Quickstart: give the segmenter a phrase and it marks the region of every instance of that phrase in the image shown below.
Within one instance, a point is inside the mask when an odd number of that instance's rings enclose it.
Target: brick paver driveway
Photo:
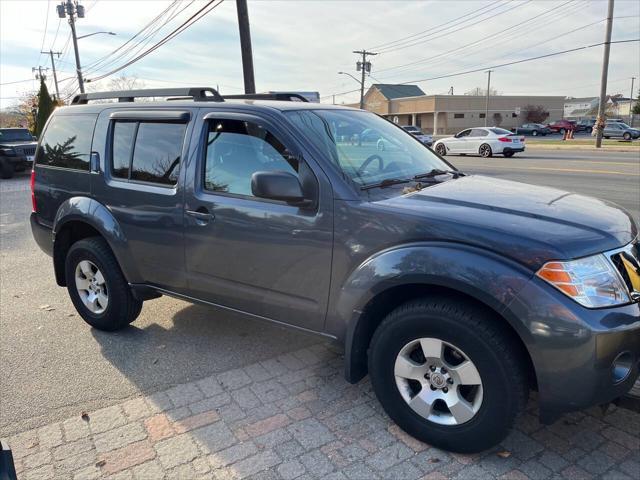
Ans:
[[[540,425],[535,414],[535,398],[508,438],[496,449],[477,455],[450,454],[427,446],[402,433],[383,413],[367,381],[354,386],[343,381],[341,357],[325,346],[316,346],[177,387],[94,412],[79,412],[76,417],[10,438],[20,478],[25,480],[53,478],[95,479],[100,478],[128,479],[255,478],[389,479],[492,478],[518,479],[559,478],[581,479],[585,478],[640,479],[640,414],[614,407],[606,415],[598,408],[566,416],[550,428]]]

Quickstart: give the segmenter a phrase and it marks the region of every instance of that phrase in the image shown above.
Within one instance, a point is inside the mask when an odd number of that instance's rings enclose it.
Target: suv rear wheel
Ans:
[[[121,329],[135,320],[141,311],[142,302],[134,298],[112,252],[104,239],[96,237],[79,240],[71,246],[66,258],[65,270],[68,291],[75,308],[85,321],[91,326],[101,330],[111,331]]]
[[[452,300],[435,298],[410,302],[391,312],[376,331],[372,340],[369,353],[369,370],[374,391],[388,415],[404,430],[416,438],[439,448],[460,452],[478,452],[494,446],[504,438],[512,426],[517,415],[524,407],[528,392],[527,379],[519,354],[510,337],[485,314],[467,304]]]

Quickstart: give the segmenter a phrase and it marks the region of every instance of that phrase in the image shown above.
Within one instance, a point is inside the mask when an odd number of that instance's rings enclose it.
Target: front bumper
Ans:
[[[33,158],[23,155],[11,155],[13,156],[0,155],[0,162],[7,163],[13,165],[17,169],[22,168],[26,169],[31,167],[33,164]]]
[[[524,325],[526,331],[521,333],[531,357],[535,371],[538,389],[541,420],[546,423],[554,421],[562,413],[609,402],[625,395],[631,388],[639,375],[640,361],[640,305],[636,303],[606,309],[588,309],[578,304],[538,278],[533,278],[509,306],[508,311]],[[621,381],[616,381],[612,368],[614,360],[621,354],[627,352],[631,358],[631,368],[628,375]]]

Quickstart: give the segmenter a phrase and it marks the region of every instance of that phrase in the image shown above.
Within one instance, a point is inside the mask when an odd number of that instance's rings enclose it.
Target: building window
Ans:
[[[465,114],[463,113],[454,113],[454,119],[458,119],[465,118]]]
[[[518,116],[518,114],[514,113],[511,114],[512,118],[517,118]]]
[[[486,114],[484,113],[480,113],[479,116],[479,118],[484,119],[482,118],[486,118]]]

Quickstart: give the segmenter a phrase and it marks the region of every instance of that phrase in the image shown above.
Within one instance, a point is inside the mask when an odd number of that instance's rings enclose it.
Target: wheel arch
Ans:
[[[54,269],[56,281],[59,286],[66,286],[65,269],[65,261],[68,250],[75,242],[88,237],[98,236],[104,239],[113,253],[127,281],[132,282],[138,277],[133,263],[129,261],[126,246],[127,240],[121,227],[113,215],[105,205],[87,197],[72,197],[63,203],[59,208],[53,223],[53,255]]]
[[[536,343],[526,323],[511,313],[509,306],[525,286],[529,284],[533,274],[529,269],[497,253],[464,244],[441,242],[421,242],[391,248],[373,255],[354,270],[344,283],[334,305],[335,317],[331,317],[330,322],[340,322],[333,325],[345,347],[345,378],[354,384],[367,374],[367,351],[374,331],[388,313],[405,302],[429,295],[443,295],[471,303],[477,307],[489,312],[512,333],[522,351],[535,383],[535,376],[530,347]]]

